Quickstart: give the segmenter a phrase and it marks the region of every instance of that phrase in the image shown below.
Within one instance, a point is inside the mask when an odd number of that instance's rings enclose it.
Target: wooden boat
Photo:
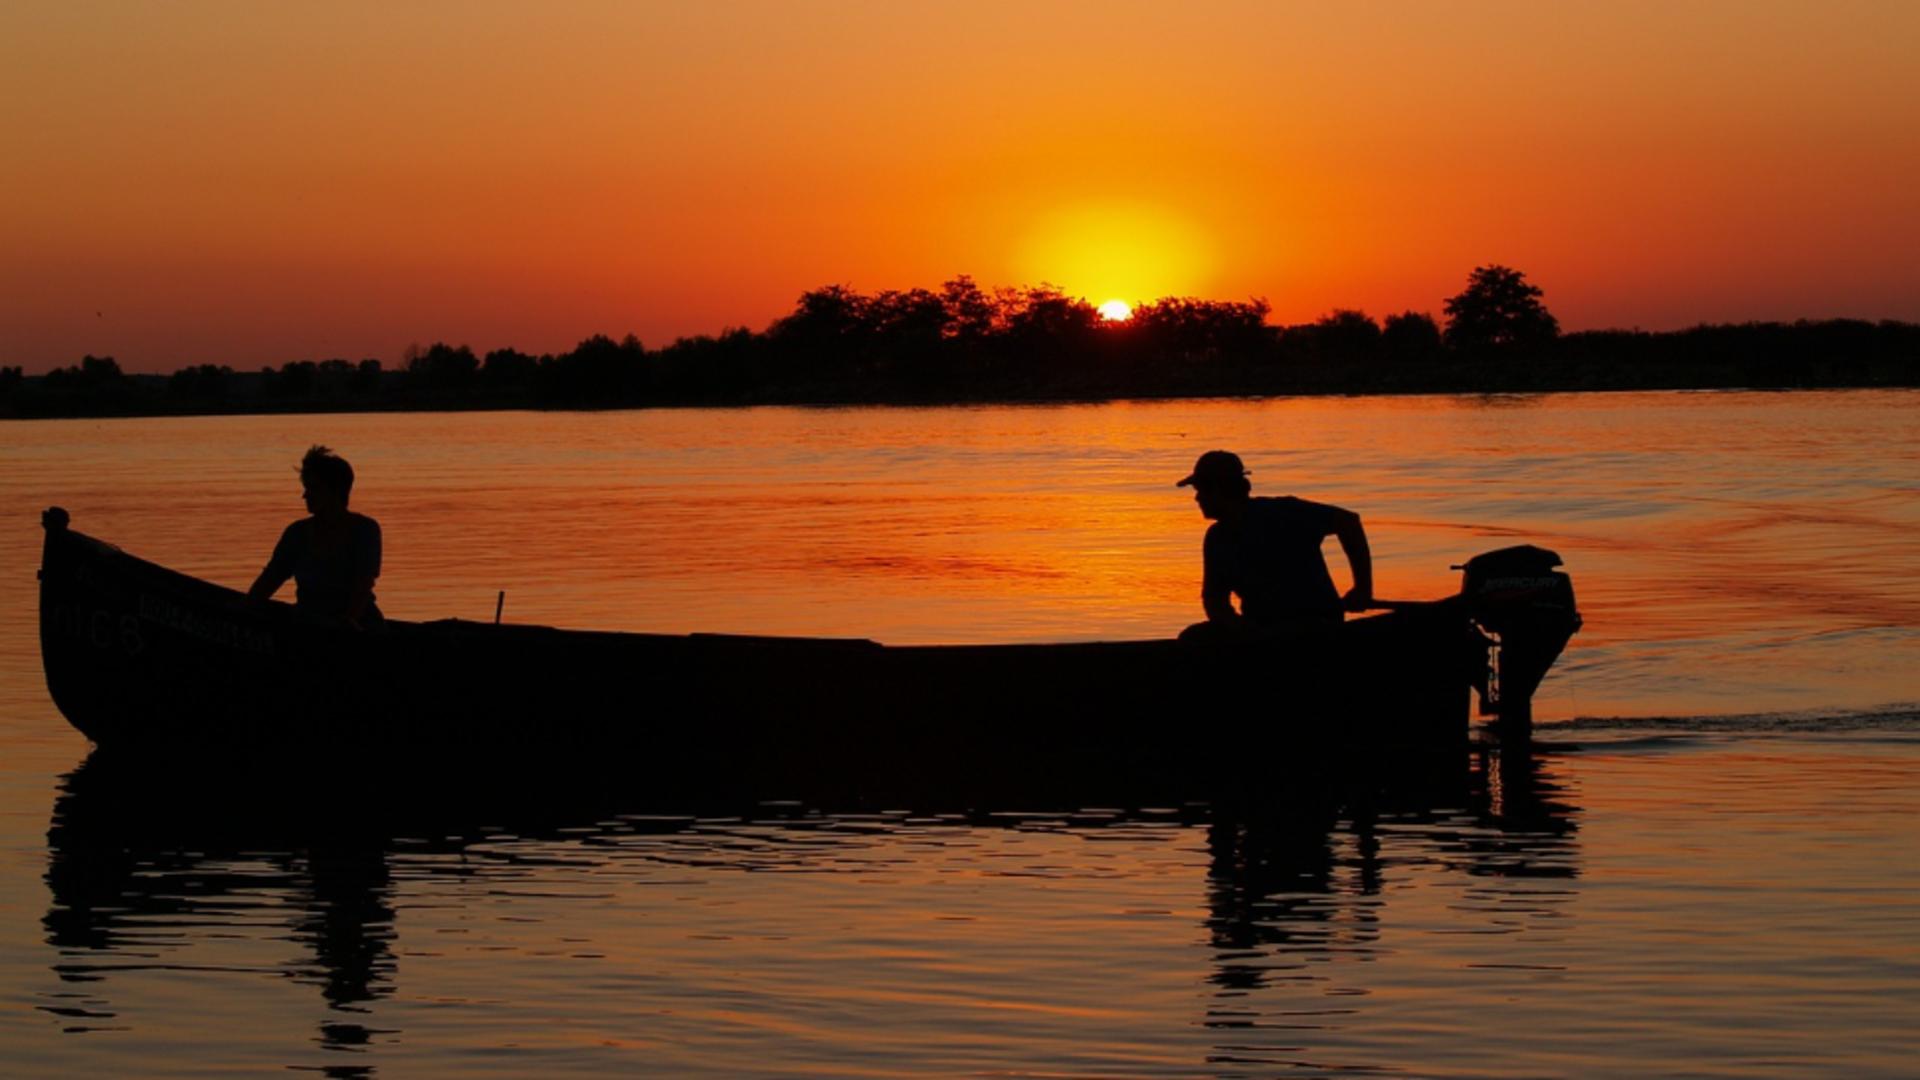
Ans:
[[[1570,581],[1552,552],[1524,546],[1470,559],[1460,594],[1364,617],[1319,634],[1210,644],[1168,640],[1013,645],[885,646],[864,640],[591,632],[530,625],[389,620],[379,631],[354,631],[145,561],[71,528],[65,510],[46,510],[40,601],[42,654],[51,698],[77,730],[113,753],[278,763],[402,760],[430,767],[475,762],[597,764],[639,779],[795,777],[879,782],[911,792],[921,777],[1042,780],[1069,772],[1085,775],[1229,774],[1332,745],[1458,745],[1467,735],[1471,695],[1479,693],[1482,713],[1524,724],[1533,691],[1578,624]]]

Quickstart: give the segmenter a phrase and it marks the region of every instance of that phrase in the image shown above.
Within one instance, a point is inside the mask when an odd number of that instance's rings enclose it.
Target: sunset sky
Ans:
[[[248,367],[305,358],[396,358],[411,341],[561,351],[591,333],[638,333],[650,346],[736,324],[761,329],[806,289],[838,281],[866,291],[936,284],[963,272],[988,285],[1053,282],[1094,302],[1175,294],[1270,300],[1276,322],[1309,321],[1336,307],[1435,312],[1477,263],[1502,262],[1526,270],[1568,329],[1830,316],[1920,319],[1920,3],[1124,3],[345,3],[19,3],[0,8],[0,361],[38,372],[94,352],[150,372],[206,361]]]

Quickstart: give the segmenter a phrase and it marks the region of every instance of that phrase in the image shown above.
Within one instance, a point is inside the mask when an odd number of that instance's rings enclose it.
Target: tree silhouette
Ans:
[[[1542,289],[1526,282],[1523,273],[1498,264],[1476,267],[1465,290],[1446,301],[1445,310],[1449,320],[1444,339],[1450,347],[1464,351],[1537,346],[1551,341],[1559,335],[1558,323],[1541,301]]]
[[[868,354],[865,373],[879,373],[900,370],[914,371],[926,362],[944,344],[949,317],[942,296],[921,288],[904,291],[884,291],[871,298],[864,306],[862,329]]]
[[[1382,326],[1382,343],[1389,358],[1396,362],[1423,362],[1436,359],[1442,354],[1442,334],[1435,320],[1424,312],[1407,311],[1399,314],[1386,316]]]
[[[1003,311],[1006,334],[1030,344],[1056,344],[1063,347],[1083,342],[1098,326],[1101,319],[1096,309],[1086,300],[1068,295],[1057,286],[1044,282],[1021,293]]]
[[[222,365],[203,364],[178,369],[168,379],[167,392],[177,397],[203,403],[223,403],[228,396],[234,375],[232,368]]]
[[[760,332],[737,327],[648,350],[637,337],[590,336],[568,352],[534,356],[508,348],[480,355],[465,345],[408,346],[402,371],[384,372],[379,360],[303,360],[241,372],[202,363],[168,377],[124,374],[113,358],[89,356],[40,376],[0,366],[0,416],[34,417],[390,408],[429,409],[518,404],[564,408],[847,402],[913,403],[1255,394],[1527,391],[1704,387],[1920,386],[1920,324],[1854,320],[1702,326],[1671,332],[1589,330],[1561,335],[1537,288],[1510,267],[1476,267],[1462,293],[1446,301],[1446,331],[1428,314],[1408,311],[1376,321],[1359,310],[1337,309],[1313,322],[1277,328],[1265,300],[1224,301],[1169,296],[1139,304],[1128,322],[1105,322],[1088,302],[1052,285],[985,288],[963,275],[938,286],[863,293],[843,284],[803,292],[792,311]]]
[[[116,360],[111,357],[96,357],[90,354],[83,357],[78,365],[49,371],[45,377],[45,385],[51,390],[86,393],[110,392],[124,386],[126,379]]]
[[[481,380],[490,387],[524,389],[532,384],[537,373],[539,364],[536,358],[509,347],[490,351],[486,355],[480,371]]]
[[[839,283],[803,293],[791,314],[775,322],[768,333],[777,340],[796,349],[830,351],[844,349],[848,342],[862,331],[867,317],[868,299],[850,287]]]
[[[334,358],[319,362],[316,369],[316,387],[323,396],[331,398],[344,397],[354,392],[358,382],[358,370],[355,364],[342,358]]]
[[[468,345],[450,346],[443,342],[436,342],[423,352],[410,347],[406,361],[406,370],[410,378],[431,389],[447,391],[466,389],[473,381],[480,369],[480,362]]]
[[[961,275],[943,284],[940,297],[946,313],[945,336],[967,347],[975,346],[995,331],[996,305],[969,275]]]
[[[1263,354],[1274,338],[1265,321],[1270,310],[1264,298],[1245,301],[1210,301],[1187,297],[1166,297],[1136,306],[1130,321],[1113,325],[1112,330],[1132,335],[1149,354],[1187,363],[1210,363],[1225,357]]]
[[[1363,363],[1378,359],[1382,345],[1382,331],[1380,326],[1363,311],[1348,309],[1336,309],[1314,323],[1312,339],[1318,351],[1325,357]]]
[[[318,375],[318,365],[310,360],[285,362],[276,372],[272,369],[262,369],[263,381],[269,394],[277,397],[291,399],[305,399],[313,396]]]
[[[630,332],[617,343],[605,335],[595,334],[579,343],[572,352],[556,357],[551,365],[542,365],[549,388],[560,399],[575,403],[603,407],[638,401],[644,393],[647,379],[646,350],[638,338]]]

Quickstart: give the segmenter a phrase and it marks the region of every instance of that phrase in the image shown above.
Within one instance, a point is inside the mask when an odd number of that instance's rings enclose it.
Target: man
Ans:
[[[1177,486],[1193,488],[1202,515],[1213,522],[1205,536],[1202,598],[1208,622],[1192,629],[1202,635],[1253,629],[1265,631],[1311,628],[1339,624],[1345,611],[1363,611],[1373,605],[1370,549],[1360,517],[1351,511],[1290,496],[1253,498],[1246,468],[1237,454],[1215,449],[1200,456],[1193,469]],[[1342,597],[1335,588],[1320,546],[1328,535],[1338,537],[1352,573],[1353,587]],[[1234,594],[1240,598],[1239,611],[1232,604]]]
[[[360,629],[378,625],[383,620],[372,592],[381,567],[382,539],[379,525],[371,518],[347,509],[355,476],[349,463],[326,447],[315,445],[306,453],[299,468],[304,502],[311,516],[293,522],[284,531],[267,564],[248,592],[255,601],[267,601],[290,577],[296,581],[296,606],[303,611]]]

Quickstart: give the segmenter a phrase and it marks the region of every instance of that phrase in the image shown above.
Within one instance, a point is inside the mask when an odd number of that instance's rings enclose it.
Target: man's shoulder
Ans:
[[[1267,518],[1294,517],[1321,505],[1292,495],[1255,497],[1250,501],[1249,510],[1254,516]]]
[[[1306,530],[1328,532],[1336,530],[1348,512],[1339,507],[1289,495],[1254,499],[1249,509],[1249,519],[1257,528],[1291,531]]]
[[[1305,514],[1312,515],[1341,514],[1346,512],[1340,507],[1291,495],[1260,497],[1253,500],[1254,505],[1265,505],[1264,513],[1299,515]]]

